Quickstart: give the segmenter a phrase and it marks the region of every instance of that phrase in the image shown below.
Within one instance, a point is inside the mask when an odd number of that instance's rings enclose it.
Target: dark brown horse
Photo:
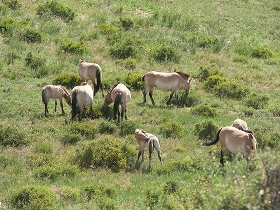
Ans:
[[[157,89],[167,91],[171,91],[167,104],[171,103],[172,96],[175,94],[177,102],[178,102],[178,91],[182,86],[188,95],[190,90],[190,86],[191,82],[190,75],[185,73],[179,72],[168,73],[151,71],[143,75],[142,79],[146,84],[146,88],[143,92],[144,98],[144,102],[146,102],[146,95],[149,91],[149,95],[153,105],[155,105],[155,103],[153,97],[152,98],[154,87],[157,87]]]

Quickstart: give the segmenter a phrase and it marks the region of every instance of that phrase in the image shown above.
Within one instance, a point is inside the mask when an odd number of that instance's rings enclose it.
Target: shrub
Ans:
[[[103,35],[107,36],[116,34],[118,30],[118,29],[117,27],[111,24],[102,24],[101,26],[100,24],[99,30],[100,28],[100,33]]]
[[[160,46],[155,46],[152,50],[151,55],[154,60],[161,62],[168,61],[175,62],[175,63],[179,62],[180,58],[179,54],[177,53],[176,49],[170,46],[164,45],[158,45]]]
[[[48,154],[52,154],[53,152],[53,145],[51,143],[42,141],[40,141],[36,143],[35,148],[35,152],[40,153]]]
[[[120,124],[120,134],[121,136],[125,136],[131,134],[133,134],[136,128],[137,128],[137,124],[133,121],[124,120],[126,121],[121,121]]]
[[[19,9],[22,5],[22,3],[17,0],[2,0],[2,3],[6,5],[11,9],[14,10]]]
[[[73,54],[77,54],[82,55],[84,53],[90,52],[89,51],[84,42],[82,41],[66,41],[62,43],[61,43],[59,47],[59,51],[63,51],[67,53]]]
[[[86,193],[88,200],[93,199],[96,197],[104,197],[115,198],[117,193],[116,194],[116,189],[113,188],[108,186],[100,185],[89,185],[84,188],[84,190]]]
[[[208,90],[210,90],[219,85],[220,84],[227,82],[229,82],[229,80],[218,75],[212,75],[208,77],[203,83],[204,88]]]
[[[179,185],[176,181],[167,181],[164,186],[163,189],[164,193],[167,194],[177,193],[180,192]]]
[[[65,6],[57,1],[47,1],[46,3],[39,6],[37,10],[37,15],[41,16],[46,15],[46,16],[50,14],[61,18],[66,22],[69,22],[73,20],[75,15],[75,14],[71,9],[71,8]]]
[[[57,77],[52,80],[52,84],[57,85],[61,85],[71,89],[76,86],[81,84],[82,80],[78,74],[72,73],[61,73],[63,74],[59,74]]]
[[[214,44],[218,42],[218,39],[216,37],[203,35],[199,35],[197,38],[197,45],[202,48],[209,48],[213,46]]]
[[[200,96],[199,95],[191,94],[184,94],[180,97],[179,98],[179,105],[185,105],[187,107],[191,107],[196,105],[199,104],[200,98]]]
[[[99,126],[99,132],[103,134],[105,133],[106,134],[113,134],[117,129],[117,127],[115,123],[107,121],[103,121]]]
[[[21,39],[23,42],[32,43],[40,43],[42,40],[41,34],[35,30],[30,28],[29,28],[25,30],[24,31],[22,35],[21,34]]]
[[[79,124],[75,124],[71,127],[74,127],[72,128],[75,133],[79,133],[79,134],[88,138],[92,139],[94,138],[96,133],[97,133],[97,128],[85,123],[81,123]]]
[[[211,66],[201,66],[199,69],[198,75],[197,75],[199,79],[201,82],[205,81],[211,76],[216,75],[223,76],[221,72],[220,72],[216,69],[215,69]]]
[[[205,140],[213,139],[215,136],[219,128],[217,124],[212,120],[204,120],[196,124],[195,125],[194,133],[197,134],[198,138],[198,139]]]
[[[61,140],[60,140],[64,145],[69,144],[75,144],[82,139],[81,138],[79,135],[73,134],[64,134],[66,135],[62,136]]]
[[[128,30],[134,26],[134,21],[129,18],[125,17],[121,17],[120,20],[121,24],[123,29],[127,31]]]
[[[14,28],[18,27],[17,26],[19,21],[17,19],[13,18],[1,18],[0,23],[0,33],[4,36],[9,37],[13,36],[13,32]]]
[[[156,210],[157,209],[156,206],[159,202],[160,201],[161,193],[160,191],[151,191],[149,188],[145,193],[145,203],[149,210],[150,209],[154,209],[154,206]]]
[[[238,85],[230,82],[223,82],[225,83],[221,83],[214,87],[214,91],[217,96],[224,98],[222,97],[237,99],[241,99],[245,97],[250,91],[248,87]]]
[[[247,97],[244,99],[247,106],[250,107],[254,108],[255,109],[261,109],[268,105],[269,97],[261,95],[255,94],[257,93],[253,93],[251,94]]]
[[[55,194],[51,190],[46,187],[42,186],[24,186],[26,187],[22,187],[15,192],[12,196],[12,205],[16,208],[22,209],[37,210],[50,210],[55,209]]]
[[[124,79],[126,84],[128,88],[128,89],[139,90],[143,90],[145,88],[145,84],[146,83],[142,82],[142,75],[140,74],[128,74]]]
[[[202,115],[208,117],[213,117],[217,116],[217,113],[215,109],[213,108],[211,108],[206,105],[198,105],[196,106],[191,109],[191,113],[197,115]]]
[[[137,65],[137,61],[134,59],[130,57],[129,58],[121,60],[121,59],[116,61],[116,64],[119,65],[123,66],[125,69],[131,70],[135,69]]]
[[[38,69],[44,65],[44,62],[38,57],[32,56],[34,55],[30,52],[29,52],[26,57],[25,60],[25,65],[31,68],[32,69]]]
[[[138,49],[136,44],[136,40],[134,38],[128,37],[126,38],[120,38],[118,42],[116,42],[110,47],[109,52],[112,57],[120,59],[126,59],[130,57],[135,57],[137,53]]]
[[[110,169],[114,172],[119,172],[119,171],[131,166],[131,160],[134,155],[132,150],[125,145],[120,141],[116,139],[113,139],[107,136],[101,139],[93,141],[90,145],[85,145],[81,150],[77,152],[76,160],[82,168],[87,168],[91,167],[96,168]]]
[[[5,146],[12,146],[19,147],[25,145],[27,145],[29,142],[26,137],[24,133],[20,130],[18,128],[12,127],[11,126],[5,127],[1,125],[0,126],[0,145]]]
[[[159,128],[159,129],[163,136],[167,138],[172,137],[182,137],[184,135],[184,131],[181,125],[177,122],[173,121],[170,121],[160,125]]]
[[[256,46],[258,47],[254,47],[252,53],[252,57],[259,58],[267,58],[272,57],[272,53],[270,49],[266,47],[262,47]]]
[[[33,168],[43,166],[50,165],[53,161],[54,163],[55,157],[51,155],[53,154],[39,153],[36,153],[32,154],[27,157],[27,161],[30,166],[31,167]]]

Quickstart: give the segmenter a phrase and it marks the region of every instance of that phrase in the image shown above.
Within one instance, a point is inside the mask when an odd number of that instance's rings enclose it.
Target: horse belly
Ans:
[[[238,139],[237,141],[233,140],[230,142],[231,141],[227,141],[227,144],[226,144],[229,151],[230,151],[235,154],[241,153],[240,154],[244,155],[243,145],[238,143]]]
[[[174,85],[173,83],[167,83],[158,81],[155,83],[155,87],[160,90],[168,91],[173,89]]]
[[[86,67],[80,67],[79,72],[80,77],[84,80],[89,80],[90,78],[88,74],[88,68]]]

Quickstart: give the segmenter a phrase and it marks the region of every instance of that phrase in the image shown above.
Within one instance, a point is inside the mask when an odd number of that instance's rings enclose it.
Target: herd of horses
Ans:
[[[81,118],[82,109],[90,105],[90,110],[91,118],[93,118],[93,112],[92,105],[94,97],[100,88],[104,98],[102,79],[102,74],[100,66],[95,63],[89,63],[81,60],[79,64],[78,73],[83,81],[80,86],[75,86],[69,93],[65,87],[61,85],[47,85],[42,88],[42,101],[45,106],[45,116],[47,116],[48,110],[48,103],[50,98],[55,99],[55,112],[57,105],[57,100],[59,100],[62,112],[64,114],[62,98],[72,107],[72,115],[71,119],[75,120],[77,116],[80,122]],[[217,133],[215,138],[213,141],[204,143],[203,145],[208,146],[213,145],[220,141],[221,151],[220,163],[224,166],[224,159],[223,159],[226,149],[235,154],[241,153],[245,157],[248,164],[251,155],[257,151],[257,142],[252,131],[249,130],[246,122],[240,119],[236,119],[231,126],[222,127]],[[175,72],[169,73],[152,71],[143,75],[142,81],[146,83],[146,87],[143,93],[144,98],[143,102],[146,102],[146,96],[148,92],[152,103],[154,106],[153,92],[155,87],[160,90],[167,91],[171,91],[167,104],[170,104],[174,93],[178,103],[178,92],[182,87],[188,95],[189,93],[192,79],[189,74],[181,72]],[[110,89],[105,97],[104,104],[111,105],[109,104],[114,103],[113,108],[113,119],[119,122],[124,118],[127,119],[126,111],[127,104],[131,99],[131,91],[122,83],[118,82],[111,85]],[[149,149],[149,168],[151,163],[152,153],[154,149],[157,151],[160,162],[162,162],[159,139],[156,136],[141,129],[136,129],[134,133],[139,146],[139,151],[137,161],[137,163],[142,155],[142,161],[144,161],[144,151],[146,147]],[[93,88],[88,84],[88,80],[92,80]]]

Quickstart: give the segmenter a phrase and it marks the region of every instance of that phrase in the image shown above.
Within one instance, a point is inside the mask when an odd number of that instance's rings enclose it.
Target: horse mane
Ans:
[[[113,84],[108,92],[109,93],[111,93],[114,88],[119,84],[121,83],[119,82],[117,82]]]
[[[60,86],[65,92],[68,96],[70,95],[68,91],[64,86],[60,85]]]
[[[190,76],[189,74],[182,72],[175,72],[185,79],[186,79],[187,81]]]

